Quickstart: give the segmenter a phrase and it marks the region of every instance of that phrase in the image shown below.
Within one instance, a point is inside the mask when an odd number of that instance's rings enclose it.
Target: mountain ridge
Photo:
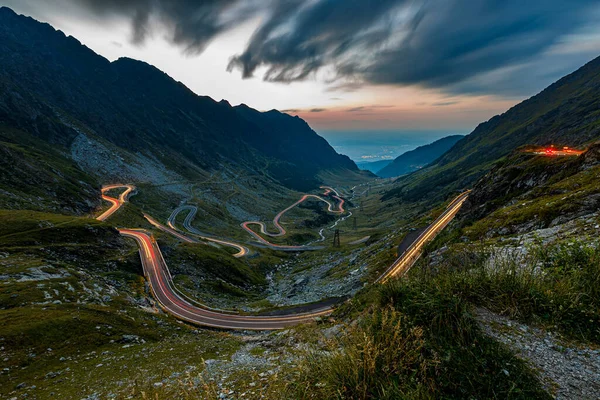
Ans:
[[[600,56],[554,83],[536,95],[512,107],[507,111],[480,124],[468,135],[432,165],[406,177],[401,177],[398,181],[398,187],[389,191],[384,195],[385,199],[397,197],[407,200],[421,200],[426,196],[430,199],[440,200],[454,191],[469,187],[493,167],[495,163],[515,149],[524,145],[564,145],[574,147],[583,147],[600,137],[600,117],[597,112],[600,107]]]
[[[198,95],[181,83],[148,63],[123,57],[111,62],[97,54],[74,38],[54,29],[51,25],[15,13],[6,6],[0,9],[0,64],[4,65],[0,73],[0,125],[29,133],[57,147],[67,156],[77,137],[79,143],[102,142],[126,161],[140,156],[151,159],[163,168],[187,179],[192,179],[205,171],[212,171],[224,165],[268,176],[291,189],[306,190],[319,186],[318,174],[325,169],[359,171],[355,164],[346,157],[338,154],[303,121],[288,116],[279,125],[279,136],[286,137],[293,131],[286,144],[292,148],[291,156],[256,145],[258,140],[273,139],[266,146],[279,147],[282,141],[244,116],[226,101],[218,102],[207,96]],[[102,181],[103,177],[98,175],[99,168],[88,168],[87,172]],[[257,112],[259,119],[269,118],[268,113]],[[310,138],[311,146],[302,145],[305,138]],[[120,179],[116,173],[110,179]],[[110,169],[105,163],[101,168]]]
[[[462,135],[450,135],[425,145],[417,147],[416,149],[406,152],[396,158],[392,162],[375,173],[382,178],[389,178],[410,173],[419,169],[437,160],[461,139],[465,136]]]

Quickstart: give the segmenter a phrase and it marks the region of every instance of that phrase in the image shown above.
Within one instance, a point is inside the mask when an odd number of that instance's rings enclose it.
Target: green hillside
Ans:
[[[556,82],[537,95],[515,106],[503,114],[494,117],[488,121],[479,125],[474,131],[459,142],[431,166],[400,179],[397,186],[386,194],[385,198],[399,197],[408,200],[417,200],[426,197],[438,200],[451,191],[470,187],[500,159],[519,147],[525,145],[564,145],[574,147],[585,147],[600,137],[600,58],[596,58],[578,70]]]

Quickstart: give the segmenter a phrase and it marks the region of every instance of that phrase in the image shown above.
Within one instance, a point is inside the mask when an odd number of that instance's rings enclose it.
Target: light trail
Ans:
[[[305,201],[310,198],[316,199],[326,203],[328,206],[328,212],[342,214],[345,212],[344,206],[345,200],[339,197],[334,189],[323,186],[321,188],[325,189],[324,195],[327,196],[332,192],[337,194],[332,197],[338,200],[337,210],[331,202],[317,195],[305,194],[299,200],[277,214],[273,220],[273,225],[277,228],[278,232],[276,233],[271,233],[267,231],[266,223],[259,221],[247,221],[242,223],[241,227],[245,230],[261,243],[273,249],[285,251],[306,251],[322,249],[320,246],[310,246],[302,245],[298,246],[290,245],[281,245],[275,244],[265,239],[252,229],[251,230],[250,225],[258,225],[262,234],[272,237],[277,237],[284,236],[287,232],[284,227],[280,224],[280,220],[284,214]]]
[[[111,203],[111,207],[96,218],[97,220],[104,221],[115,213],[127,200],[130,193],[136,189],[133,185],[125,185],[115,184],[113,185],[103,186],[101,190],[102,192],[102,199]],[[126,190],[122,193],[120,195],[118,199],[105,195],[108,190],[119,188],[123,188],[124,186]]]
[[[249,255],[251,253],[248,247],[239,244],[222,238],[220,239],[209,236],[199,231],[192,226],[191,223],[197,212],[197,207],[188,205],[189,206],[181,206],[175,209],[170,216],[166,224],[172,229],[177,231],[177,229],[174,223],[178,214],[185,210],[190,210],[184,221],[183,225],[186,230],[203,240],[212,242],[237,249],[239,251],[232,256],[237,258]]]
[[[119,229],[121,235],[134,239],[138,244],[141,261],[145,275],[149,281],[152,292],[162,309],[179,319],[199,325],[225,329],[264,330],[282,329],[298,324],[307,322],[331,314],[333,310],[332,306],[324,306],[311,312],[286,314],[275,316],[257,316],[233,314],[223,310],[216,310],[201,304],[194,305],[195,301],[188,299],[176,289],[171,274],[158,245],[151,235],[143,230],[125,229]],[[469,190],[458,196],[449,204],[447,208],[417,239],[402,256],[397,259],[375,282],[384,283],[392,277],[405,273],[420,256],[423,246],[433,239],[454,217],[468,196]],[[112,185],[103,187],[102,193],[113,206],[98,218],[106,219],[121,207],[135,187],[131,185]],[[162,225],[146,214],[146,219],[154,226],[176,236],[185,241],[195,243],[199,242],[180,234],[169,220],[169,227]],[[116,199],[105,195],[106,190],[125,186],[125,191]],[[343,213],[343,203],[340,203],[338,212]],[[279,214],[279,218],[290,208],[291,206]],[[294,206],[305,200],[301,199]]]
[[[185,299],[175,290],[170,273],[167,266],[159,256],[160,252],[157,245],[146,232],[128,229],[121,229],[120,234],[135,239],[140,248],[140,255],[145,274],[149,280],[154,296],[165,311],[181,319],[195,324],[212,327],[226,329],[268,330],[281,329],[301,323],[311,321],[318,317],[329,315],[333,310],[329,306],[306,313],[298,313],[275,316],[248,316],[236,314],[229,314],[194,305]]]
[[[470,189],[458,196],[450,202],[446,209],[409,247],[375,282],[384,283],[391,278],[405,273],[410,269],[422,254],[422,249],[427,243],[435,238],[440,231],[444,229],[455,216],[462,206],[468,197]]]
[[[175,229],[163,225],[157,221],[147,214],[144,213],[143,215],[146,220],[155,227],[178,238],[183,241],[189,243],[194,243],[199,244],[199,241],[192,238],[186,236],[182,234]]]
[[[567,146],[560,148],[554,147],[556,146],[550,145],[552,146],[536,148],[524,150],[524,152],[529,153],[551,157],[577,156],[583,154],[586,150],[581,150],[573,149]]]

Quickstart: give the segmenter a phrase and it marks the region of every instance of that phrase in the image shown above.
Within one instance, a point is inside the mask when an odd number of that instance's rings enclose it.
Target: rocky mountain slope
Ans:
[[[520,151],[516,151],[498,164],[475,184],[472,192],[459,216],[469,228],[473,237],[486,236],[494,236],[500,234],[521,234],[536,229],[542,229],[558,225],[597,212],[600,207],[600,142],[590,146],[588,150],[579,157],[540,156]]]
[[[379,176],[385,178],[400,176],[415,171],[424,167],[437,159],[449,150],[456,143],[464,137],[461,135],[452,135],[440,139],[426,145],[418,147],[401,155],[380,170],[375,173]]]
[[[493,166],[495,162],[511,153],[515,149],[524,145],[561,145],[585,147],[600,137],[600,63],[600,57],[591,61],[583,67],[553,84],[537,95],[515,106],[502,115],[498,115],[480,125],[432,165],[399,181],[396,188],[387,193],[386,198],[399,197],[411,200],[422,199],[426,196],[430,199],[439,199],[453,190],[470,187]]]
[[[225,101],[217,102],[207,96],[199,96],[154,67],[145,63],[125,58],[110,62],[77,41],[50,26],[17,14],[3,6],[0,10],[0,127],[2,146],[20,146],[21,135],[7,135],[8,130],[18,130],[51,146],[65,159],[74,159],[83,170],[100,181],[131,180],[162,183],[166,181],[195,179],[209,171],[228,165],[233,169],[268,176],[289,187],[303,190],[318,185],[317,174],[325,169],[359,171],[354,163],[346,157],[338,154],[303,121],[274,111],[262,113],[247,107],[233,107]]]

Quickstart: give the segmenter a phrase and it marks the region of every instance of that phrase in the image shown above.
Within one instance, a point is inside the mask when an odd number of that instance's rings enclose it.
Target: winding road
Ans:
[[[307,313],[273,316],[247,316],[216,311],[194,304],[178,292],[173,283],[172,276],[156,242],[149,234],[143,231],[128,229],[121,229],[120,234],[135,239],[139,246],[142,263],[145,274],[150,283],[154,296],[164,310],[178,318],[194,324],[218,328],[229,329],[256,330],[267,330],[282,329],[286,327],[313,320],[317,317],[329,315],[332,311],[332,307],[326,307]]]
[[[308,194],[303,195],[299,200],[283,210],[276,215],[273,220],[273,224],[279,232],[275,233],[269,233],[265,223],[260,221],[246,221],[241,224],[242,228],[245,230],[261,243],[273,249],[287,251],[306,251],[322,249],[323,247],[319,246],[299,245],[301,246],[287,245],[280,245],[272,243],[250,228],[251,225],[259,225],[261,234],[273,237],[280,237],[287,233],[284,227],[280,224],[280,220],[284,214],[310,198],[313,198],[326,203],[328,206],[328,212],[342,214],[345,212],[344,205],[345,202],[334,189],[323,186],[320,188],[325,189],[324,196],[335,193],[332,197],[339,201],[337,208],[329,201],[320,196]]]
[[[212,242],[237,249],[239,251],[232,255],[237,258],[249,255],[251,253],[249,248],[228,239],[223,238],[219,239],[213,237],[194,228],[191,224],[197,213],[197,206],[183,205],[174,210],[168,219],[167,224],[170,229],[177,231],[175,224],[176,218],[178,214],[184,211],[189,211],[183,223],[184,228],[189,232],[197,236],[203,240]]]
[[[329,315],[334,309],[330,306],[326,306],[304,313],[294,313],[272,316],[239,315],[220,310],[215,310],[191,300],[177,290],[166,262],[163,257],[158,245],[152,236],[144,230],[130,229],[118,229],[122,235],[133,239],[137,242],[144,272],[149,282],[155,298],[163,309],[177,318],[194,324],[225,329],[260,330],[271,330],[284,328],[313,320],[317,318]],[[461,194],[451,201],[447,208],[391,266],[378,278],[376,282],[384,283],[391,278],[404,273],[414,264],[421,254],[424,245],[433,239],[454,217],[468,196],[469,191]],[[97,219],[105,220],[123,205],[129,194],[136,188],[131,185],[112,185],[103,187],[102,192],[103,198],[112,204],[110,209],[100,215]],[[125,190],[117,199],[107,196],[106,191],[124,186]],[[181,234],[172,228],[163,226],[147,215],[146,218],[154,225],[167,229],[189,240],[193,240]],[[302,201],[300,201],[278,214],[277,222],[286,211]],[[344,212],[341,202],[338,212]]]
[[[114,184],[102,187],[102,199],[111,203],[111,207],[96,218],[97,220],[104,221],[116,212],[127,200],[129,195],[135,190],[135,186],[129,185]],[[121,193],[118,199],[105,195],[106,192],[110,190],[119,188],[123,188],[127,189]]]

